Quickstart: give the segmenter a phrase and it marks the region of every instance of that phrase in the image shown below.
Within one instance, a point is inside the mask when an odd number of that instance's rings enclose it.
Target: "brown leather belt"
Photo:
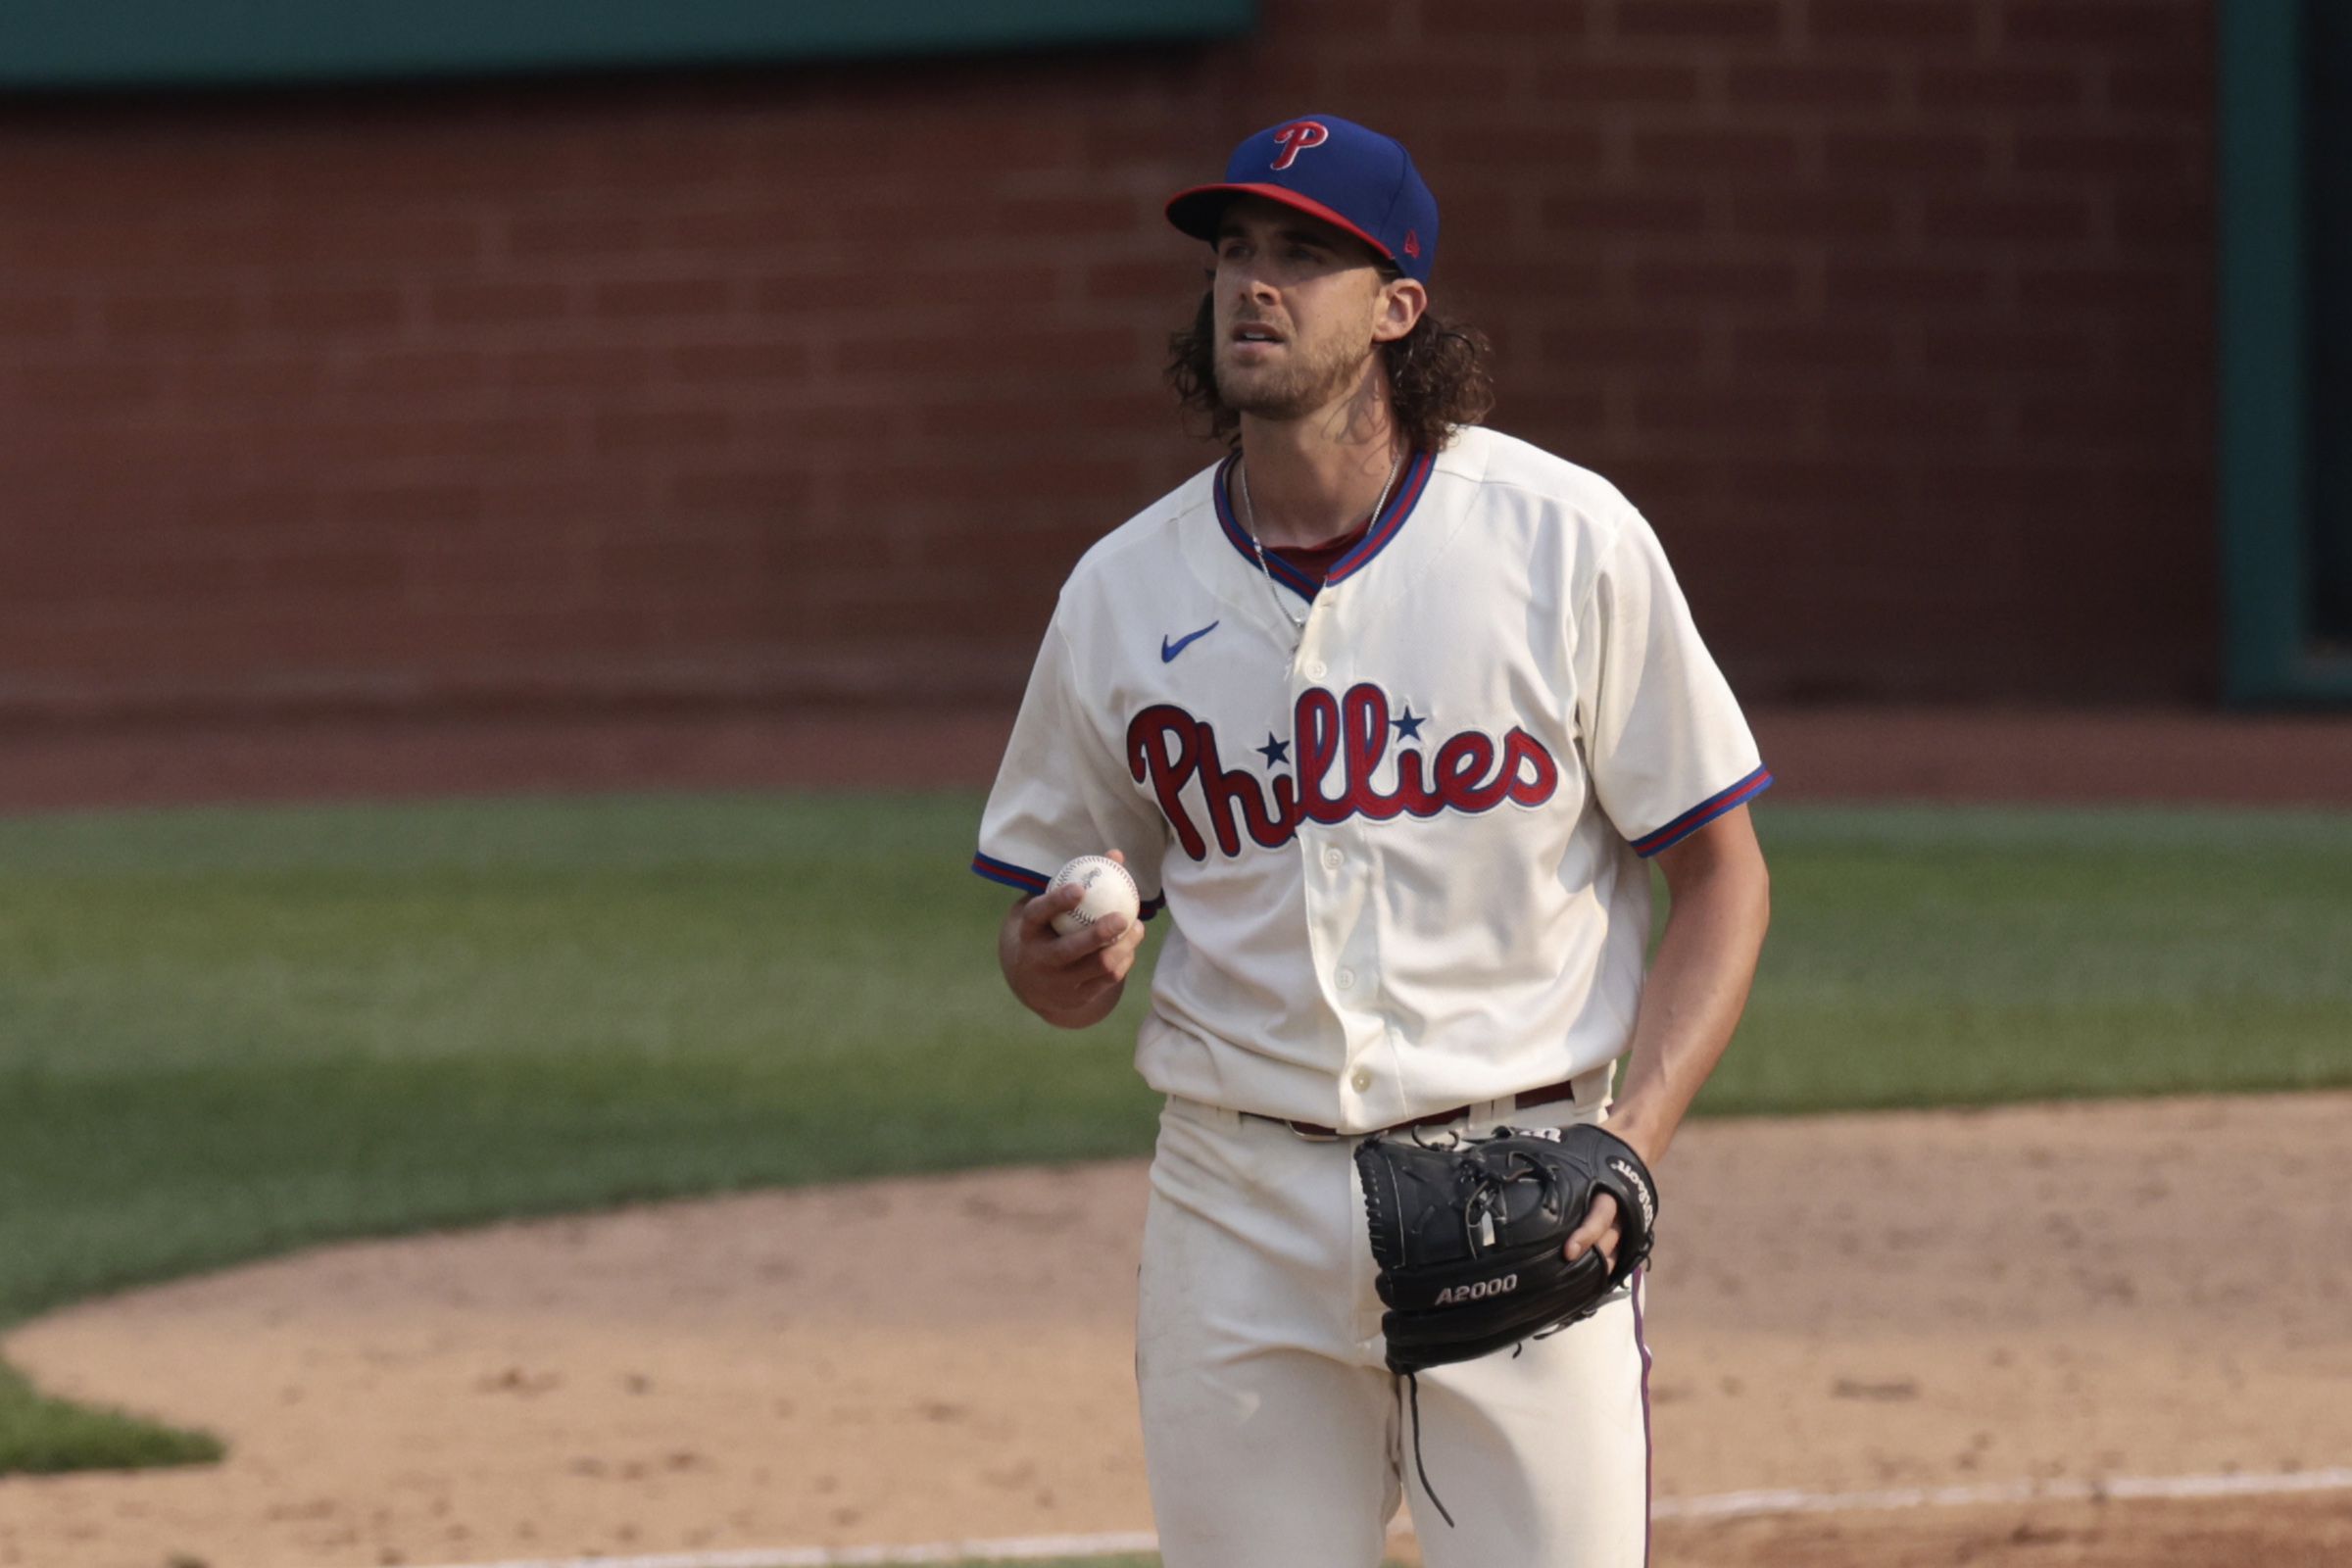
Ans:
[[[1315,1139],[1336,1140],[1345,1137],[1367,1137],[1451,1122],[1467,1114],[1473,1106],[1464,1105],[1400,1122],[1359,1134],[1344,1134],[1336,1129],[1312,1122],[1257,1115],[1247,1111],[1242,1114],[1283,1125],[1298,1136]],[[1572,1099],[1576,1095],[1578,1079],[1573,1078],[1509,1096],[1515,1110]]]

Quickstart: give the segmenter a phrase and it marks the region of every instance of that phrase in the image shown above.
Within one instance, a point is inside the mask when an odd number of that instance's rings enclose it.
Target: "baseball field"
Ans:
[[[1140,992],[1099,1032],[1067,1037],[1025,1018],[1001,992],[988,938],[1004,896],[964,873],[979,798],[782,791],[45,812],[0,818],[0,1564],[229,1568],[582,1560],[807,1564],[1018,1554],[1131,1564],[1144,1508],[1124,1338],[1153,1105],[1125,1059]],[[2352,1251],[2339,1202],[2351,1177],[2352,821],[2337,810],[1811,805],[1762,808],[1777,917],[1749,1020],[1669,1164],[1653,1333],[1661,1562],[2321,1563],[2352,1553]]]

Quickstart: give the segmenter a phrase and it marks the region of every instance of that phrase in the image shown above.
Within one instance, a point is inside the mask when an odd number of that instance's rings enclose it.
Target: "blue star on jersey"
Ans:
[[[1390,722],[1397,731],[1399,740],[1418,740],[1420,727],[1428,721],[1427,716],[1415,716],[1408,702],[1403,710],[1401,715]]]
[[[1269,768],[1285,763],[1288,760],[1289,743],[1281,740],[1270,732],[1267,745],[1252,750],[1265,757]]]

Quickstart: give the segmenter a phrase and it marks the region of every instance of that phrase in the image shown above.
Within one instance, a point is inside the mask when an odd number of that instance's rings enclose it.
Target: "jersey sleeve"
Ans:
[[[1143,914],[1148,920],[1165,905],[1160,883],[1166,826],[1126,773],[1115,744],[1091,717],[1058,613],[1042,644],[1017,718],[984,812],[972,871],[1031,895],[1042,893],[1056,870],[1073,857],[1119,850],[1144,898]]]
[[[1579,723],[1597,799],[1611,821],[1643,858],[1656,854],[1763,792],[1773,781],[1730,687],[1705,647],[1655,533],[1630,506],[1615,536],[1603,549],[1575,637]]]

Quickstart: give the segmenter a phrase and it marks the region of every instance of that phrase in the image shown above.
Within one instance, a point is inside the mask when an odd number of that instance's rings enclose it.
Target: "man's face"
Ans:
[[[1275,202],[1244,195],[1229,203],[1222,220],[1213,274],[1216,389],[1222,403],[1244,414],[1274,419],[1296,419],[1330,406],[1358,386],[1378,337],[1400,335],[1385,328],[1389,289],[1368,247],[1338,229]]]

